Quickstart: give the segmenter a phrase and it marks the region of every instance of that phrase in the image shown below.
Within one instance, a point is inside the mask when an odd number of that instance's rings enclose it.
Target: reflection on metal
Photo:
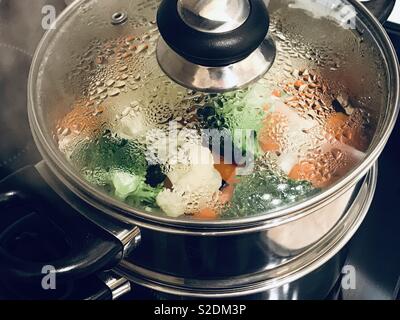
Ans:
[[[131,292],[131,285],[129,281],[125,278],[116,274],[117,273],[111,272],[103,272],[97,275],[104,283],[110,290],[112,294],[112,300],[116,300],[125,294]]]
[[[259,48],[247,58],[234,64],[223,67],[208,67],[194,64],[186,60],[171,49],[161,37],[157,47],[157,57],[159,64],[165,73],[174,81],[184,86],[197,91],[216,93],[230,91],[243,87],[261,78],[271,67],[275,59],[276,50],[273,42],[270,38],[266,38]]]
[[[241,26],[247,19],[249,17],[251,8],[248,0],[204,0],[200,1],[196,0],[178,0],[178,12],[183,21],[192,28],[201,32],[216,33],[220,33],[232,31]]]

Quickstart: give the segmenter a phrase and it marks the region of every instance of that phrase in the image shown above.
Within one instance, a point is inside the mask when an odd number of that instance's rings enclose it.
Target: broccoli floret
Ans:
[[[165,187],[161,184],[156,187],[152,187],[144,182],[142,180],[141,184],[136,192],[128,198],[128,202],[132,204],[134,206],[141,206],[158,207],[156,200],[156,199],[158,195],[164,188]]]
[[[198,116],[204,128],[211,129],[217,129],[222,132],[227,130],[234,148],[240,149],[243,155],[252,155],[259,156],[262,154],[257,139],[259,133],[263,125],[263,121],[266,115],[264,110],[265,98],[258,96],[257,92],[261,89],[254,87],[252,89],[236,91],[237,92],[221,94],[211,97],[204,108],[198,110]],[[220,145],[225,149],[227,146]]]
[[[157,185],[151,186],[146,183],[146,176],[148,173],[148,164],[142,147],[135,142],[114,136],[107,132],[95,141],[85,141],[75,150],[71,156],[71,161],[81,172],[88,181],[96,186],[103,187],[111,192],[114,192],[115,196],[134,205],[155,206],[157,194],[163,189]]]
[[[291,180],[283,176],[279,176],[268,170],[261,170],[255,172],[250,175],[241,177],[235,188],[234,194],[231,201],[222,212],[222,216],[226,218],[232,218],[243,217],[265,213],[274,209],[288,205],[306,198],[318,191],[309,182],[303,181],[297,181]]]
[[[99,186],[107,185],[111,180],[111,174],[115,171],[119,171],[136,175],[141,177],[146,175],[147,167],[147,161],[141,146],[133,141],[128,140],[113,136],[107,132],[96,140],[82,142],[71,155],[71,161],[83,174],[88,181]]]
[[[151,187],[151,186],[145,183],[145,178],[132,174],[117,171],[112,174],[113,178],[112,179],[113,185],[115,189],[115,195],[122,200],[126,200],[130,204],[134,206],[145,206],[156,207],[156,198],[158,194],[162,191],[163,187],[161,184],[155,187]]]

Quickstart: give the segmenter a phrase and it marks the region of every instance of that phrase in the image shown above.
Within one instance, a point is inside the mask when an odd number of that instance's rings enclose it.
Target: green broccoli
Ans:
[[[318,191],[309,182],[303,181],[295,181],[283,176],[279,176],[270,170],[265,169],[263,170],[258,170],[247,176],[240,177],[235,189],[233,197],[231,201],[222,212],[222,217],[231,218],[243,217],[265,213],[274,209],[285,206],[306,198]]]
[[[75,167],[79,169],[83,175],[89,182],[112,192],[119,198],[131,202],[135,205],[146,205],[151,206],[155,204],[155,198],[161,190],[159,186],[151,186],[146,183],[146,176],[148,172],[148,164],[142,146],[135,142],[114,136],[109,132],[106,133],[94,141],[86,141],[81,143],[71,155],[71,160]]]
[[[204,128],[211,129],[217,129],[220,131],[228,131],[234,148],[241,150],[243,155],[251,154],[259,157],[262,153],[259,146],[257,138],[260,131],[263,125],[263,121],[265,117],[264,107],[266,100],[262,95],[259,87],[255,86],[250,89],[237,91],[229,93],[215,95],[210,97],[206,104],[206,106],[198,111],[198,117]]]
[[[150,186],[146,182],[145,177],[135,175],[124,172],[119,171],[115,171],[112,175],[112,182],[115,189],[115,195],[122,200],[126,200],[130,204],[134,206],[147,206],[156,207],[156,198],[158,194],[162,191],[163,187],[161,184],[155,187]]]

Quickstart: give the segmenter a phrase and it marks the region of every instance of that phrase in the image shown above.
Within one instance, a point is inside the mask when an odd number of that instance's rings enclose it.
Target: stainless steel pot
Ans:
[[[223,298],[268,299],[311,299],[326,298],[340,278],[346,254],[346,245],[363,221],[368,211],[374,195],[377,181],[377,165],[352,189],[328,206],[297,220],[276,226],[272,225],[260,230],[254,230],[248,233],[201,235],[193,233],[179,235],[161,230],[152,230],[142,226],[131,234],[122,226],[111,220],[99,220],[100,211],[78,200],[74,194],[64,188],[63,184],[51,173],[45,164],[41,163],[36,167],[50,186],[59,193],[66,202],[73,203],[74,208],[106,228],[126,243],[125,258],[113,270],[133,283],[145,287],[169,298],[196,298],[219,299]],[[326,219],[331,220],[332,225],[315,231],[315,223],[323,223]],[[288,237],[286,231],[291,232]]]
[[[303,287],[301,278],[315,271],[342,249],[361,223],[369,207],[376,183],[376,169],[371,169],[383,149],[396,121],[399,103],[399,66],[394,49],[378,20],[362,4],[352,0],[338,3],[337,10],[344,4],[353,9],[353,30],[334,28],[337,33],[327,40],[326,34],[337,21],[327,23],[312,16],[315,12],[302,1],[271,1],[269,8],[272,19],[282,17],[285,26],[276,37],[285,43],[285,49],[278,52],[276,70],[271,69],[272,74],[281,73],[280,63],[293,49],[285,39],[285,33],[299,33],[304,41],[311,45],[311,51],[304,54],[312,66],[321,59],[329,62],[319,69],[320,73],[332,82],[339,82],[359,105],[370,113],[375,134],[364,159],[348,174],[328,189],[300,203],[265,214],[233,220],[203,221],[170,218],[149,213],[142,208],[133,208],[103,193],[85,181],[75,170],[60,151],[56,142],[54,132],[57,121],[68,112],[68,107],[90,77],[84,75],[91,69],[80,69],[78,75],[70,73],[76,66],[76,58],[86,50],[87,44],[127,35],[144,23],[152,25],[158,1],[110,1],[106,3],[90,0],[80,0],[73,3],[58,19],[56,29],[49,31],[43,39],[35,55],[29,80],[29,116],[33,134],[44,161],[36,169],[57,194],[73,208],[118,238],[125,247],[121,253],[126,259],[117,267],[118,271],[135,281],[160,291],[194,297],[227,297],[264,292],[270,296],[288,283]],[[59,272],[66,277],[76,277],[105,265],[96,263],[100,256],[110,254],[109,247],[101,250],[87,250],[89,262],[84,266],[70,260],[59,261]],[[19,271],[10,273],[40,277],[38,264],[33,265],[35,272],[31,271],[32,263],[24,263],[14,257],[7,256],[7,268]],[[128,23],[116,26],[109,23],[112,16],[119,12],[127,12]],[[311,55],[313,47],[322,47],[323,56]],[[320,285],[326,289],[331,288],[333,276],[328,284]],[[341,60],[344,64],[333,66],[330,62]],[[317,34],[310,26],[321,28]],[[322,1],[317,4],[323,8],[327,3]],[[375,5],[385,1],[370,1]],[[176,85],[169,84],[173,91]],[[70,264],[75,268],[66,268]],[[335,72],[338,67],[342,72]],[[308,25],[304,19],[310,20]]]
[[[210,241],[209,245],[202,239],[185,239],[185,247],[175,251],[166,249],[159,252],[160,256],[149,270],[147,261],[140,248],[124,261],[116,268],[117,272],[132,281],[157,291],[177,296],[203,298],[231,298],[236,297],[278,299],[314,299],[326,297],[341,276],[346,250],[342,250],[362,222],[369,209],[375,190],[377,180],[377,169],[375,165],[362,183],[358,186],[356,196],[346,203],[347,207],[342,214],[344,219],[317,241],[298,254],[288,253],[286,248],[284,252],[273,243],[274,233],[280,234],[279,227],[245,236],[227,237]],[[304,235],[308,229],[311,216],[288,224],[292,238],[304,239]],[[145,237],[146,233],[142,236],[156,247],[162,247],[161,240],[168,241],[179,246],[179,242],[168,236],[158,235],[154,238]],[[241,266],[229,267],[229,265],[238,263],[238,259],[226,252],[229,246],[240,248],[234,254],[241,254],[240,260]],[[184,276],[177,277],[176,264],[182,268],[179,273]],[[202,274],[207,268],[212,277]],[[343,208],[330,208],[333,212]],[[149,250],[152,248],[144,246],[142,250]],[[192,259],[181,258],[190,255]],[[251,240],[253,245],[246,246]],[[317,212],[327,218],[321,211]],[[241,273],[236,272],[242,267]],[[143,268],[143,261],[147,268]],[[264,268],[260,267],[264,261]],[[153,270],[162,270],[161,273]],[[215,257],[212,261],[210,255]]]

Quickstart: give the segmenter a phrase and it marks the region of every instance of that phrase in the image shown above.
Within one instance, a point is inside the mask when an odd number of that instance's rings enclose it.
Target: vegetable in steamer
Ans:
[[[113,136],[109,131],[94,141],[85,141],[78,146],[71,156],[71,161],[76,167],[81,168],[81,172],[86,179],[94,185],[108,189],[112,189],[116,197],[133,205],[144,205],[152,207],[156,207],[156,198],[161,189],[161,182],[157,184],[148,185],[148,174],[152,175],[153,168],[149,167],[143,150],[140,145],[132,141]]]
[[[225,94],[205,96],[205,105],[197,110],[197,119],[191,120],[198,131],[189,133],[181,123],[176,130],[180,138],[175,147],[165,153],[167,142],[159,137],[144,143],[142,138],[152,130],[144,127],[133,135],[124,133],[123,138],[117,133],[106,131],[97,139],[84,139],[70,155],[70,159],[88,181],[134,207],[143,207],[150,212],[159,207],[168,216],[175,218],[187,215],[195,219],[211,220],[221,218],[235,218],[269,212],[302,200],[331,184],[348,171],[364,154],[355,148],[365,148],[364,140],[357,139],[363,132],[362,127],[352,125],[353,116],[333,110],[322,124],[299,114],[295,108],[287,105],[300,90],[304,90],[304,83],[299,81],[271,91],[263,85],[256,84],[248,89]],[[213,129],[227,133],[229,139],[223,139],[220,150],[215,150],[211,137],[202,137],[199,129]],[[307,155],[302,148],[311,146],[313,137],[322,132],[327,137],[322,144],[314,147],[320,155]],[[252,170],[243,175],[243,159],[252,159]],[[333,166],[323,165],[321,173],[317,164],[324,161]],[[225,158],[227,149],[232,151],[231,159]],[[347,154],[353,155],[350,159],[339,160]],[[131,124],[125,120],[125,127]]]

